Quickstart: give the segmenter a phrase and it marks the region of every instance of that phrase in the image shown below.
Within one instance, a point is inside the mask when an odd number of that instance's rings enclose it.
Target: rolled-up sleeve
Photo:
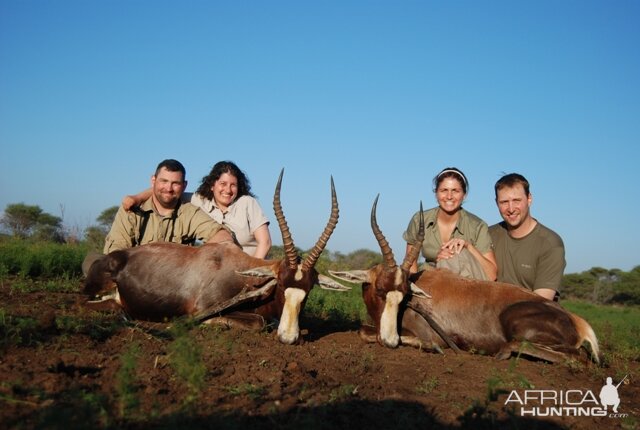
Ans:
[[[120,206],[110,230],[105,239],[105,245],[103,251],[104,254],[117,250],[125,249],[133,247],[135,243],[135,215],[127,212]]]

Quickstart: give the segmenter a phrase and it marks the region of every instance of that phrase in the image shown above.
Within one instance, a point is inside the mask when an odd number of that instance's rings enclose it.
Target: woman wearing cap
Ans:
[[[467,194],[468,182],[463,172],[454,167],[446,167],[433,180],[435,194],[438,206],[423,212],[425,235],[421,250],[427,264],[431,266],[446,268],[466,277],[487,280],[496,280],[497,274],[497,265],[487,224],[480,218],[462,208],[462,204]],[[407,243],[407,248],[416,241],[421,214],[417,212],[412,218],[406,230],[403,234],[403,238]],[[418,261],[412,261],[411,271],[415,273],[418,269]]]

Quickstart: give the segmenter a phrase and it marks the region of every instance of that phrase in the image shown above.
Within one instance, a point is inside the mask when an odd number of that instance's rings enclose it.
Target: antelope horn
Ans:
[[[396,267],[395,256],[394,258],[393,252],[386,239],[380,229],[377,223],[376,216],[376,211],[379,194],[375,198],[371,213],[371,225],[374,235],[377,240],[382,252],[383,258],[388,268],[392,268]]]
[[[275,191],[273,205],[276,218],[278,222],[282,237],[285,256],[289,267],[296,268],[298,257],[293,240],[286,222],[282,209],[280,198],[281,184],[284,171],[282,167]]]
[[[416,241],[411,245],[406,254],[403,262],[401,267],[405,270],[409,270],[413,261],[417,259],[421,249],[424,238],[424,216],[422,202],[420,202],[420,220],[418,233]]]
[[[333,177],[331,175],[331,191],[332,205],[330,218],[322,234],[309,254],[302,264],[302,270],[307,271],[314,266],[316,262],[326,245],[338,222],[339,212],[337,198],[334,185]]]

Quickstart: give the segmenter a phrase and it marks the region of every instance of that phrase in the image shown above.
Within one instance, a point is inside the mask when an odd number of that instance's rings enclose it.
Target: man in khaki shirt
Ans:
[[[197,240],[208,242],[221,242],[234,240],[231,232],[224,226],[215,221],[197,207],[189,203],[181,203],[181,197],[187,185],[185,168],[178,160],[168,159],[159,163],[155,172],[151,179],[152,196],[130,213],[120,207],[105,241],[104,254],[114,251],[129,248],[154,242],[168,242],[186,244],[192,244]],[[88,255],[83,264],[83,273],[87,273],[90,266],[100,255]]]

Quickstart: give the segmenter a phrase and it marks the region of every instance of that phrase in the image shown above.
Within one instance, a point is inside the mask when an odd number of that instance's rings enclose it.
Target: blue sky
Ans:
[[[118,203],[123,195],[145,188],[159,160],[172,157],[184,162],[192,191],[217,160],[233,160],[249,175],[255,192],[271,220],[273,191],[280,168],[285,168],[282,202],[296,245],[306,249],[315,243],[330,214],[329,180],[333,174],[340,204],[340,221],[326,248],[346,253],[363,248],[378,249],[369,226],[370,205],[379,192],[378,220],[398,259],[404,255],[403,231],[422,200],[426,208],[436,205],[430,181],[445,166],[455,166],[467,173],[471,189],[464,207],[492,224],[500,220],[493,198],[493,184],[505,172],[521,172],[532,182],[533,215],[564,237],[569,274],[596,266],[629,270],[640,263],[635,215],[640,212],[636,177],[640,155],[640,2],[634,1],[321,1],[68,1],[0,0],[0,208],[22,201],[64,218],[66,226],[81,229],[93,223],[102,210]],[[271,226],[274,243],[282,243],[276,224]]]

